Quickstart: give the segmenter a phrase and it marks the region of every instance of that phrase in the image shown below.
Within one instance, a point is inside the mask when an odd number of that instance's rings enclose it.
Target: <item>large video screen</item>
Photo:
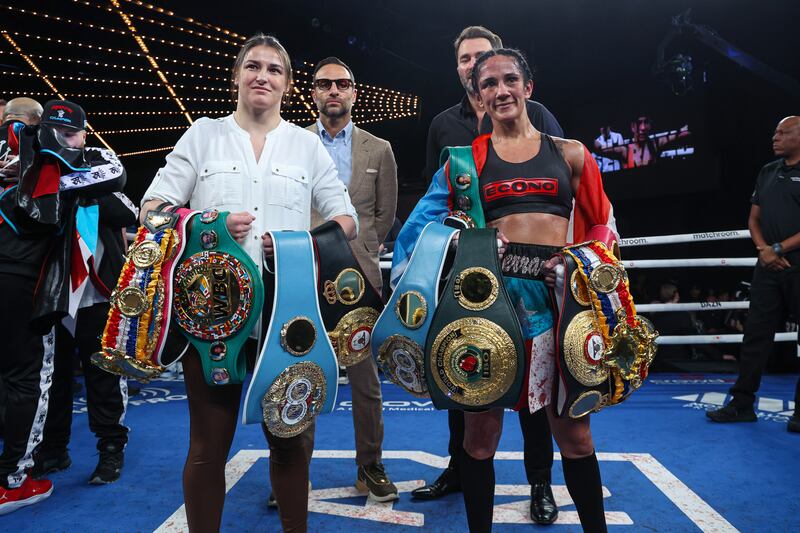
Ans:
[[[616,92],[616,97],[606,98],[600,93],[594,93],[577,110],[577,124],[571,124],[566,136],[580,139],[595,158],[603,175],[606,189],[616,199],[677,195],[712,190],[719,186],[719,170],[717,150],[706,128],[704,96],[697,93],[682,97],[665,94],[661,87],[643,84]]]
[[[588,146],[596,160],[599,168],[604,174],[658,164],[666,160],[683,160],[695,155],[695,149],[689,124],[654,124],[652,116],[645,114],[632,119],[626,124],[620,124],[618,129],[609,123],[597,127],[598,135]]]

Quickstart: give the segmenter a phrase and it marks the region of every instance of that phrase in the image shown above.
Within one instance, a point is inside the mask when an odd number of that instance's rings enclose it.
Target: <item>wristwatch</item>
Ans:
[[[780,242],[775,242],[777,243],[772,244],[772,248],[775,253],[780,257],[783,257],[784,253],[782,245]]]

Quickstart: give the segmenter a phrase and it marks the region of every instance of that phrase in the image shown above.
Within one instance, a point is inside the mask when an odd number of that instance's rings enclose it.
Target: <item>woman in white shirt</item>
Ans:
[[[286,229],[309,230],[312,205],[325,218],[337,221],[351,240],[357,234],[357,217],[344,184],[338,179],[334,163],[316,135],[283,120],[280,115],[281,105],[293,90],[291,64],[287,52],[275,37],[259,34],[247,39],[234,62],[231,88],[236,105],[235,113],[220,119],[201,118],[194,123],[178,142],[143,197],[142,215],[164,202],[199,210],[211,207],[232,213],[227,217],[227,229],[259,266],[265,255],[272,256],[272,242],[266,231]],[[205,384],[199,357],[191,352],[183,360],[190,415],[190,446],[183,474],[184,497],[189,528],[194,531],[219,531],[225,492],[224,469],[235,430],[242,385],[228,385],[212,389]],[[313,430],[285,440],[265,432],[270,448],[270,472],[273,491],[278,501],[284,531],[305,531],[307,518],[308,466],[311,457],[303,450],[313,448]]]

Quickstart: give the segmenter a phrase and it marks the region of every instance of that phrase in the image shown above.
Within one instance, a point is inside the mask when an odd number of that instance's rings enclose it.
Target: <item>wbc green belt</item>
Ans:
[[[241,349],[258,319],[263,306],[264,291],[259,268],[240,245],[232,238],[225,224],[229,213],[210,209],[196,217],[185,250],[175,271],[173,317],[177,326],[195,347],[199,353],[206,382],[211,386],[242,383],[246,373],[246,358],[240,355]]]
[[[426,341],[425,356],[426,378],[434,405],[437,409],[478,409],[515,406],[520,395],[525,367],[524,344],[520,326],[501,278],[497,247],[497,229],[462,229],[453,266],[436,309]]]

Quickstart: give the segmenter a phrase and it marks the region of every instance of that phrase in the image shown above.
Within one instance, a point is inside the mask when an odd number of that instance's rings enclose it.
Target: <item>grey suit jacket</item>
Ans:
[[[357,238],[350,243],[355,255],[370,281],[377,290],[381,291],[382,283],[378,257],[378,250],[392,226],[396,212],[397,194],[397,167],[390,143],[354,126],[352,137],[352,172],[348,190],[352,202],[357,212],[359,221],[359,232]],[[312,214],[311,227],[317,227],[325,221],[315,210]],[[306,128],[319,135],[316,123]]]

